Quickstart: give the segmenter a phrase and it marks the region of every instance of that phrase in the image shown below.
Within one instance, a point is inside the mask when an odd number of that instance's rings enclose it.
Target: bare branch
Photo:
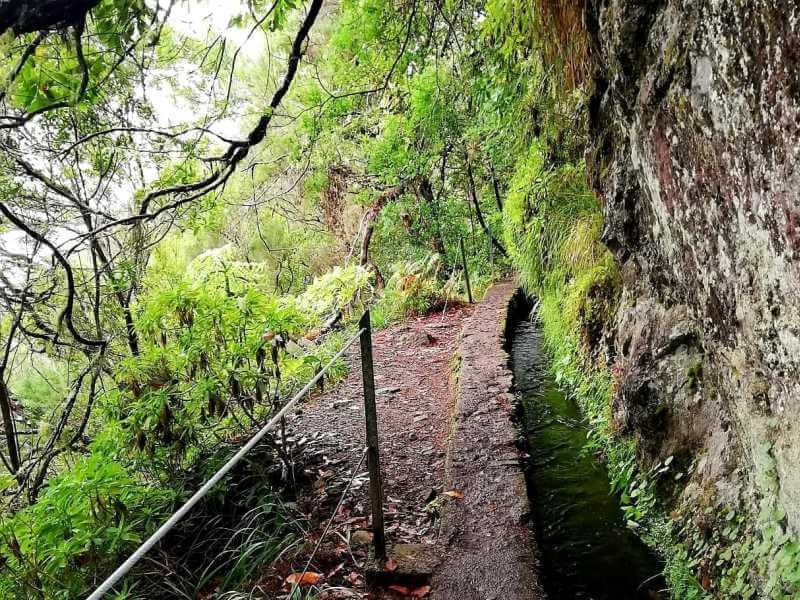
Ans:
[[[71,265],[61,253],[56,245],[41,234],[31,228],[8,208],[5,202],[0,202],[0,212],[10,221],[27,235],[50,249],[56,259],[65,271],[67,282],[67,293],[65,306],[59,318],[59,322],[63,319],[66,323],[68,330],[77,341],[87,346],[103,348],[107,345],[107,340],[93,340],[82,335],[75,326],[73,320],[73,314],[76,290],[74,276]]]

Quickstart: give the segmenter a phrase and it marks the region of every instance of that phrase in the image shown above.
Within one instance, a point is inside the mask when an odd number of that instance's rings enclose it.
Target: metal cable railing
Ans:
[[[302,389],[289,400],[283,408],[271,418],[269,422],[261,429],[187,501],[162,525],[86,599],[89,600],[100,600],[145,556],[199,501],[247,454],[263,439],[265,435],[277,425],[281,420],[319,381],[334,364],[357,340],[362,339],[362,368],[364,364],[364,350],[365,338],[372,337],[368,311],[359,323],[360,329]],[[371,342],[369,345],[369,377],[372,378]],[[372,401],[374,406],[374,382],[372,382],[373,397]]]

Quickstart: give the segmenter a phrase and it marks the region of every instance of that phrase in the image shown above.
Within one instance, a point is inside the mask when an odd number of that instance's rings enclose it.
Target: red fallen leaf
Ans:
[[[415,598],[424,598],[429,594],[431,589],[430,586],[423,586],[412,589],[405,586],[397,585],[392,585],[388,588],[396,593],[406,597]]]
[[[452,490],[444,492],[444,495],[457,499],[463,499],[464,497],[464,493],[460,491],[456,490]]]
[[[411,589],[407,587],[399,585],[389,585],[389,589],[394,592],[404,596],[409,596],[411,592]]]
[[[363,583],[362,577],[356,572],[351,572],[344,578],[349,582],[354,585],[359,586]]]
[[[385,568],[387,571],[394,572],[398,567],[397,563],[393,558],[389,558],[386,562],[385,564]]]
[[[286,583],[290,585],[311,586],[316,584],[323,579],[323,575],[315,572],[307,572],[303,573],[293,573],[286,577]]]
[[[416,588],[412,591],[412,597],[417,598],[423,598],[427,596],[431,591],[431,587],[426,585]]]

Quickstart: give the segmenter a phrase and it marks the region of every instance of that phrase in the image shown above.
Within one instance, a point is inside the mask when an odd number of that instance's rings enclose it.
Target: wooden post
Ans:
[[[361,358],[366,427],[368,469],[370,477],[370,491],[374,550],[376,559],[381,561],[386,559],[386,542],[384,525],[383,502],[383,493],[379,454],[378,428],[375,389],[372,345],[370,312],[366,311],[359,322],[359,326],[362,330],[360,337]]]
[[[474,303],[473,299],[469,276],[466,254],[464,245],[463,236],[460,239],[460,247],[467,292],[468,298],[470,304]]]

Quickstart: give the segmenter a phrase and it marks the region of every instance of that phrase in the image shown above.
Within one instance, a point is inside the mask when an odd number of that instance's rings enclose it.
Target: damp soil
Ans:
[[[541,332],[536,322],[527,318],[529,311],[518,308],[510,319],[508,336],[513,368],[515,393],[522,409],[522,422],[530,453],[526,466],[526,477],[535,519],[544,586],[550,600],[632,600],[662,598],[666,586],[662,576],[663,565],[640,539],[626,526],[618,500],[610,491],[608,476],[601,462],[587,448],[587,427],[576,404],[559,390],[551,374],[547,357],[543,349]]]
[[[440,507],[456,501],[445,493],[445,457],[454,403],[452,384],[453,360],[463,322],[472,313],[472,307],[457,305],[373,332],[376,396],[384,490],[384,514],[389,544],[435,544],[438,537]],[[286,576],[303,571],[311,550],[325,531],[326,533],[308,569],[322,576],[315,598],[322,600],[392,600],[410,597],[389,587],[373,587],[366,584],[365,568],[372,539],[367,469],[362,459],[365,442],[363,395],[358,348],[354,348],[345,355],[350,373],[338,384],[315,395],[289,422],[290,435],[306,440],[302,456],[297,461],[303,465],[305,485],[294,502],[308,524],[307,539],[298,553],[290,554],[264,574],[259,587],[271,598],[287,598]],[[352,484],[337,510],[337,504],[351,478]],[[324,529],[333,514],[329,530]],[[412,591],[425,598],[418,588]]]

